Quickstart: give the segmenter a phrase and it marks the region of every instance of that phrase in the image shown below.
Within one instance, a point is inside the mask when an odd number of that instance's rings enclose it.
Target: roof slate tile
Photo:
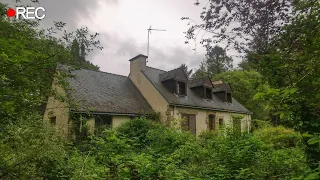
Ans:
[[[128,77],[124,76],[107,73],[103,72],[81,69],[70,72],[76,77],[68,79],[69,85],[72,90],[67,91],[71,98],[75,100],[79,104],[80,108],[79,110],[89,110],[96,112],[116,113],[123,114],[141,114],[153,111],[150,106],[133,83]]]

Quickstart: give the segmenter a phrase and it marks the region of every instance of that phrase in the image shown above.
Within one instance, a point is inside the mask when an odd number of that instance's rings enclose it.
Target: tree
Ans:
[[[78,41],[75,39],[74,39],[72,43],[71,48],[72,57],[71,57],[73,61],[79,61],[80,59],[80,50]]]
[[[181,64],[181,66],[180,66],[183,70],[187,76],[188,78],[192,75],[192,71],[194,70],[191,69],[189,70],[187,65],[185,64]]]
[[[278,36],[273,38],[271,42],[271,46],[267,49],[268,54],[262,54],[254,53],[250,54],[251,60],[255,62],[257,70],[261,73],[271,86],[268,90],[257,94],[255,98],[261,98],[265,100],[270,110],[280,118],[280,122],[287,122],[302,134],[308,133],[316,135],[320,133],[320,109],[319,105],[320,99],[320,56],[319,52],[320,42],[320,1],[301,1],[296,7],[309,10],[296,16],[290,25],[285,26],[282,33]],[[310,145],[306,143],[306,148],[309,159],[309,163],[312,168],[316,168],[320,159],[320,151],[318,145]],[[304,136],[304,142],[308,141],[309,137]]]
[[[62,95],[52,89],[52,80],[56,77],[61,85],[65,88],[64,77],[57,75],[56,70],[58,63],[81,68],[100,69],[88,62],[84,62],[77,64],[73,59],[74,52],[78,51],[75,45],[77,42],[87,42],[84,47],[87,52],[100,47],[99,43],[96,39],[97,35],[92,35],[87,31],[78,31],[69,33],[63,30],[65,23],[59,22],[55,22],[53,27],[47,30],[40,30],[38,21],[8,19],[5,14],[7,7],[0,2],[0,103],[0,175],[0,179],[60,179],[62,176],[67,177],[70,172],[67,166],[64,170],[60,171],[59,168],[63,169],[66,163],[67,155],[66,149],[63,141],[55,134],[54,129],[44,122],[41,115],[42,105],[47,102],[48,96],[53,96],[58,98]],[[63,37],[56,37],[56,34],[63,34]],[[63,175],[57,172],[63,172]]]
[[[207,52],[204,60],[201,64],[198,70],[197,69],[194,75],[195,78],[200,78],[208,76],[206,77],[212,77],[217,74],[231,70],[233,66],[232,64],[233,60],[232,58],[226,55],[226,51],[222,48],[218,46],[216,46],[212,48],[208,47],[207,50]]]
[[[253,68],[251,68],[249,63],[248,60],[249,59],[243,59],[238,65],[240,70],[250,70]]]
[[[263,100],[254,100],[253,98],[261,89],[266,88],[263,86],[265,83],[262,76],[257,72],[252,70],[248,71],[235,70],[233,71],[225,72],[218,74],[213,77],[214,80],[223,80],[224,82],[228,82],[231,86],[233,90],[232,94],[235,99],[242,104],[252,112],[253,112],[252,118],[255,119],[263,120],[267,120],[268,118],[268,112],[269,111],[265,110],[265,105]]]
[[[276,0],[254,1],[250,1],[236,0],[232,1],[222,0],[209,0],[203,8],[203,12],[199,15],[202,21],[200,24],[187,17],[182,17],[182,20],[188,20],[191,26],[186,33],[187,40],[196,40],[200,31],[204,31],[205,34],[202,35],[201,43],[206,46],[210,46],[211,43],[224,43],[242,52],[263,49],[268,44],[271,37],[273,37],[281,31],[281,27],[289,23],[292,18],[297,11],[295,10],[294,5],[296,1],[292,0]],[[199,6],[200,2],[197,0],[195,5]]]

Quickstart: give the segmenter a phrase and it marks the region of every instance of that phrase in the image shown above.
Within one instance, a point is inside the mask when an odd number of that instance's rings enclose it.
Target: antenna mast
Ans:
[[[150,45],[149,40],[149,34],[151,34],[151,31],[167,31],[163,29],[152,29],[151,26],[147,29],[148,31],[148,39],[147,52],[148,60],[149,58],[149,43]]]

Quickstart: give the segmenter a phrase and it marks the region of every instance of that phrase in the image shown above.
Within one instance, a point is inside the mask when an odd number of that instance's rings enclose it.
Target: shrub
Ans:
[[[71,177],[74,171],[66,165],[67,163],[68,154],[66,149],[66,145],[63,139],[56,135],[54,128],[42,121],[41,117],[34,115],[27,118],[20,119],[16,119],[15,123],[10,123],[1,127],[0,138],[0,179],[62,179]]]
[[[261,120],[253,119],[251,122],[251,131],[254,132],[256,130],[264,128],[271,127],[271,123],[269,121]]]
[[[135,144],[132,144],[133,146],[139,150],[141,150],[147,146],[147,134],[149,131],[150,130],[162,126],[159,124],[157,124],[151,121],[152,120],[147,120],[147,119],[143,117],[141,118],[136,118],[130,121],[125,123],[119,127],[117,129],[118,132],[123,136],[130,139],[135,140]]]
[[[281,127],[269,127],[260,129],[251,134],[240,135],[231,129],[225,128],[215,132],[206,132],[197,137],[187,132],[178,131],[144,118],[137,118],[122,125],[114,130],[106,129],[94,136],[89,137],[86,141],[82,142],[81,147],[86,147],[77,150],[78,146],[68,146],[56,136],[53,129],[44,125],[38,122],[30,124],[23,123],[17,126],[8,125],[5,132],[0,133],[0,168],[1,179],[130,179],[279,179],[302,178],[310,175],[317,175],[318,171],[313,172],[308,168],[302,148],[298,146],[291,146],[287,138],[283,138],[283,135],[294,134],[292,130]],[[276,144],[279,140],[281,145]],[[34,137],[29,139],[26,137]]]
[[[264,128],[254,131],[254,135],[262,139],[265,143],[270,144],[271,144],[276,148],[288,148],[298,146],[301,141],[302,137],[298,133],[291,129],[286,128],[282,126],[279,126],[275,127],[272,126]]]

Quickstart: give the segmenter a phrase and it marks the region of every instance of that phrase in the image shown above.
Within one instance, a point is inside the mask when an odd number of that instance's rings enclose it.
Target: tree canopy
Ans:
[[[207,47],[207,52],[203,61],[200,66],[196,71],[193,76],[196,78],[208,77],[212,77],[217,74],[231,70],[233,66],[232,63],[233,63],[233,59],[231,57],[227,56],[226,51],[222,48],[218,46],[215,46],[211,48]]]
[[[192,19],[185,17],[181,19],[193,22],[186,33],[187,40],[198,38],[199,31],[203,31],[209,35],[200,40],[206,48],[212,44],[226,42],[226,48],[233,48],[245,53],[246,60],[241,64],[242,68],[252,68],[261,74],[266,83],[266,88],[261,89],[255,96],[255,99],[263,99],[266,105],[265,107],[271,112],[270,118],[278,124],[282,124],[288,126],[293,127],[302,134],[310,133],[317,137],[320,132],[319,121],[320,114],[319,108],[320,96],[319,85],[320,79],[319,74],[319,67],[320,63],[319,56],[319,26],[320,2],[316,0],[296,0],[298,1],[287,0],[245,1],[234,1],[214,0],[208,2],[200,16],[203,21],[199,24],[195,23]],[[318,145],[307,143],[310,139],[310,135],[304,135],[304,139],[309,159],[309,164],[312,168],[316,168],[320,160],[320,151]],[[195,5],[201,5],[197,0]]]
[[[268,120],[268,112],[265,108],[265,101],[261,100],[254,99],[254,96],[259,92],[265,89],[265,81],[264,81],[262,76],[257,72],[252,70],[248,71],[235,70],[233,71],[225,72],[218,74],[213,77],[212,76],[213,80],[222,80],[230,84],[232,88],[232,96],[238,101],[252,112],[253,112],[252,118],[255,119],[264,120]]]

